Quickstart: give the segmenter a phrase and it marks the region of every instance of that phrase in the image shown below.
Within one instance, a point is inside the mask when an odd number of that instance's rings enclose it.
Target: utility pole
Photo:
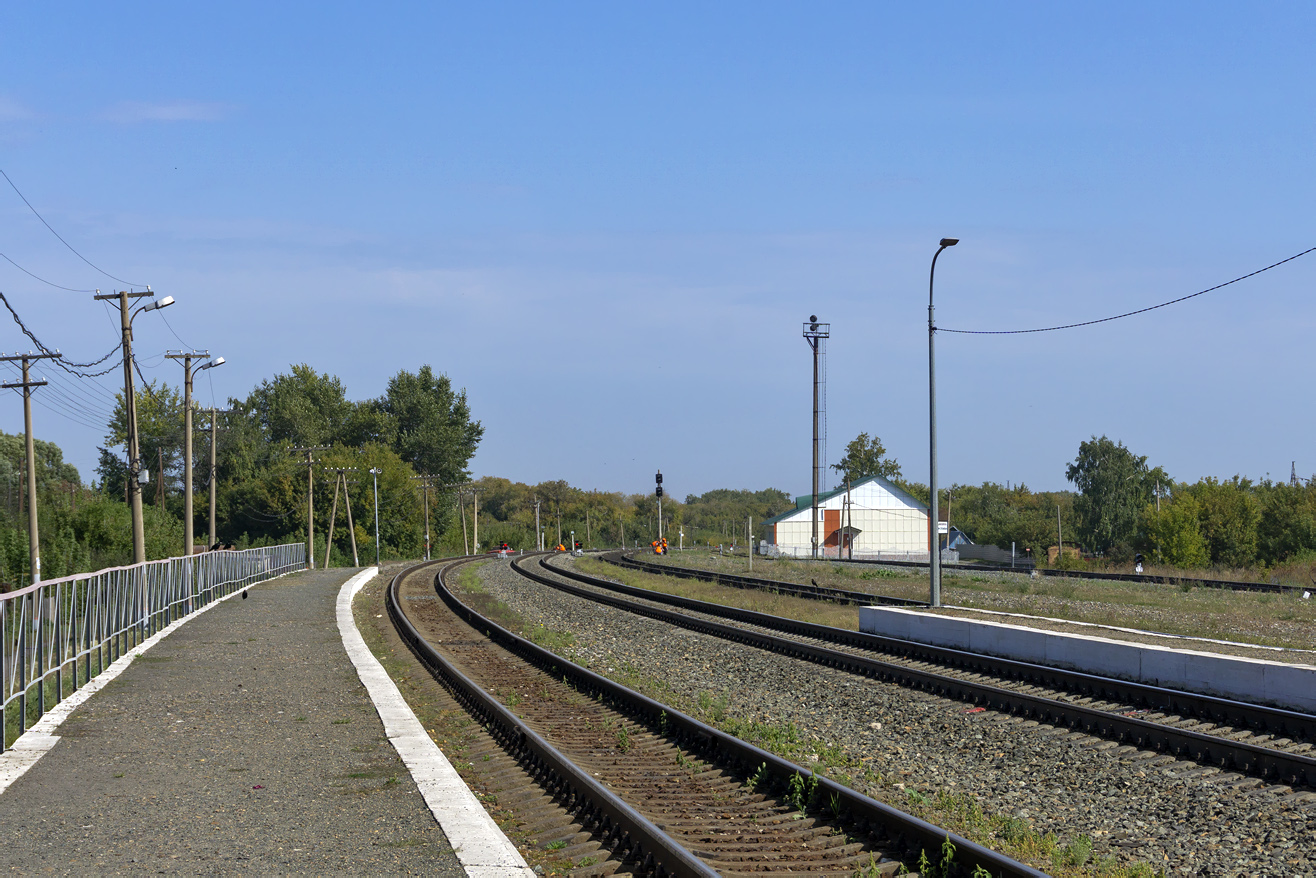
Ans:
[[[813,355],[813,432],[812,455],[812,501],[811,505],[812,543],[811,557],[817,560],[819,553],[819,510],[818,505],[820,466],[820,425],[819,421],[820,409],[820,356],[822,348],[821,342],[830,337],[830,324],[819,323],[816,315],[811,315],[803,330],[803,336],[811,348]]]
[[[376,563],[375,567],[378,567],[380,558],[379,522],[377,475],[383,470],[376,467],[372,467],[369,471],[374,478],[374,507],[375,529]]]
[[[217,505],[217,471],[216,458],[217,436],[219,429],[217,425],[217,416],[221,414],[229,414],[232,410],[219,410],[212,407],[209,411],[211,418],[211,425],[209,473],[209,540],[207,545],[213,547],[218,542],[217,535],[216,513]]]
[[[125,384],[125,406],[128,462],[127,489],[131,511],[134,564],[146,561],[145,552],[141,477],[144,473],[140,457],[135,394],[132,377],[133,367],[132,346],[132,319],[136,316],[130,312],[130,300],[154,295],[149,286],[145,292],[121,292],[95,295],[94,300],[108,300],[117,299],[121,313],[122,348]],[[171,295],[141,307],[137,313],[159,309],[172,304],[174,300]]]
[[[325,468],[325,472],[332,472],[336,474],[335,489],[335,505],[331,517],[329,539],[331,545],[332,532],[336,515],[336,505],[338,485],[341,480],[347,518],[347,523],[353,555],[353,567],[360,567],[358,550],[355,538],[354,524],[350,504],[349,483],[346,476],[346,472],[358,472],[356,467],[340,467],[338,468]],[[329,551],[327,549],[325,567],[328,568]],[[351,484],[357,484],[354,480]]]
[[[1057,503],[1057,520],[1058,542],[1058,547],[1057,566],[1062,566],[1063,556],[1063,537],[1061,527],[1061,514],[1060,505]]]
[[[184,545],[183,557],[191,557],[194,552],[193,481],[192,472],[193,412],[191,395],[193,379],[192,360],[199,357],[209,357],[209,350],[201,352],[195,351],[166,352],[166,358],[183,361],[185,379],[184,384]],[[217,357],[201,365],[197,371],[203,371],[225,363],[224,357]]]
[[[537,547],[539,551],[543,551],[542,536],[540,525],[540,499],[534,498],[535,514],[535,530]]]
[[[752,571],[752,561],[754,552],[754,548],[752,540],[752,515],[747,518],[747,543],[749,563],[748,561],[749,571]]]
[[[428,561],[431,555],[431,546],[429,522],[428,507],[428,491],[432,486],[431,482],[435,477],[431,475],[417,475],[410,478],[414,480],[420,480],[423,492],[424,518],[424,559]]]
[[[313,509],[313,469],[314,463],[313,452],[317,451],[328,450],[330,446],[312,446],[308,447],[294,447],[289,450],[295,453],[306,452],[307,458],[305,462],[299,462],[299,465],[305,465],[308,469],[308,499],[307,560],[307,569],[315,569],[314,560],[314,532]]]
[[[935,364],[935,325],[933,295],[936,262],[940,254],[947,248],[959,244],[958,238],[942,238],[930,265],[928,322],[929,340],[929,437],[930,459],[929,481],[930,497],[929,522],[930,526],[929,539],[930,556],[929,560],[930,606],[938,609],[941,605],[941,566],[938,479]]]
[[[32,425],[31,388],[48,384],[45,380],[31,381],[29,369],[31,360],[62,358],[60,354],[34,354],[30,352],[25,355],[3,356],[0,360],[5,362],[22,361],[22,382],[0,384],[3,388],[22,388],[24,405],[25,436],[30,556],[30,567],[33,584],[41,582],[41,571],[38,524],[34,442]]]
[[[442,490],[457,489],[457,497],[463,530],[463,542],[465,554],[470,554],[467,538],[466,520],[464,508],[464,494],[461,489],[473,486],[469,481],[464,483],[448,483],[433,485],[436,490]]]

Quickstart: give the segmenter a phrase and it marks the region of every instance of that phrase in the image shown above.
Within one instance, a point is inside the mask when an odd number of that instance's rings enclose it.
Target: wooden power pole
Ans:
[[[34,442],[32,426],[31,395],[32,388],[48,384],[45,380],[32,381],[30,377],[30,361],[48,358],[60,358],[60,354],[37,354],[29,353],[25,355],[3,356],[0,360],[5,362],[22,361],[22,381],[0,385],[4,388],[21,388],[23,393],[26,449],[26,467],[31,575],[33,584],[41,582],[41,571],[37,506]]]

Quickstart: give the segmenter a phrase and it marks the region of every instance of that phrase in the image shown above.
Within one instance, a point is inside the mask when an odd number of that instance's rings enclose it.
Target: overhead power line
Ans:
[[[50,281],[32,272],[16,262],[5,254],[0,252],[0,258],[2,258],[22,272],[35,279],[50,286],[63,290],[82,293],[95,292],[95,289],[80,289],[70,288]]]
[[[0,168],[0,173],[32,212],[53,235],[81,260],[94,269],[107,277],[129,286],[147,286],[144,284],[135,284],[112,275],[90,261],[77,250],[52,227],[28,200],[3,170]]]
[[[1000,335],[1039,333],[1083,327],[1112,321],[1148,312],[1186,301],[1261,274],[1316,251],[1316,247],[1312,247],[1282,260],[1244,275],[1202,290],[1169,301],[1108,317],[1070,324],[1038,328],[1017,330],[972,330],[935,327],[936,331],[963,334]]]
[[[95,367],[103,363],[116,353],[121,348],[120,343],[104,356],[88,363],[67,363],[61,359],[53,361],[71,374],[86,378],[92,378],[107,374],[117,368],[117,363],[100,372],[88,373],[81,370]],[[9,302],[4,293],[0,292],[0,301],[10,313],[15,323],[19,326],[23,333],[29,337],[41,352],[49,354],[58,352],[46,347],[25,324]]]

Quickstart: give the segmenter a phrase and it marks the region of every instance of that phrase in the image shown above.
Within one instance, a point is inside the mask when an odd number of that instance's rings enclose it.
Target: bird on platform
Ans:
[[[242,594],[242,600],[246,600],[248,596],[247,590],[244,589],[243,593]]]

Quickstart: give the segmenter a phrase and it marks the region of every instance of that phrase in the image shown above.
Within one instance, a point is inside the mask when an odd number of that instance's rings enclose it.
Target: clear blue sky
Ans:
[[[175,307],[137,319],[137,352],[149,376],[179,383],[182,367],[159,356],[185,343],[229,358],[196,384],[200,402],[221,404],[297,362],[340,376],[354,400],[380,395],[391,374],[429,363],[466,389],[486,432],[473,471],[531,482],[562,477],[585,488],[646,492],[659,466],[674,496],[721,487],[808,489],[811,367],[800,324],[813,312],[829,322],[829,460],[860,430],[879,435],[910,477],[927,481],[926,272],[939,237],[963,238],[938,261],[938,323],[943,327],[1009,329],[1093,319],[1194,292],[1313,246],[1316,7],[1303,3],[719,4],[225,4],[14,4],[0,14],[0,166],[72,246],[110,274],[176,297]],[[1179,478],[1316,472],[1312,446],[1313,255],[1252,280],[1152,314],[1066,333],[1004,337],[938,336],[942,482],[1018,481],[1057,490],[1081,440],[1106,433]],[[84,360],[115,344],[117,320],[87,294],[55,290],[0,262],[0,288],[46,344]],[[42,277],[75,289],[122,287],[66,251],[0,179],[0,252]],[[37,407],[36,427],[90,478],[118,372],[91,388],[36,391],[84,406],[78,415]],[[0,429],[21,431],[21,403],[14,393],[0,408]],[[0,349],[29,349],[17,328],[1,320]]]

